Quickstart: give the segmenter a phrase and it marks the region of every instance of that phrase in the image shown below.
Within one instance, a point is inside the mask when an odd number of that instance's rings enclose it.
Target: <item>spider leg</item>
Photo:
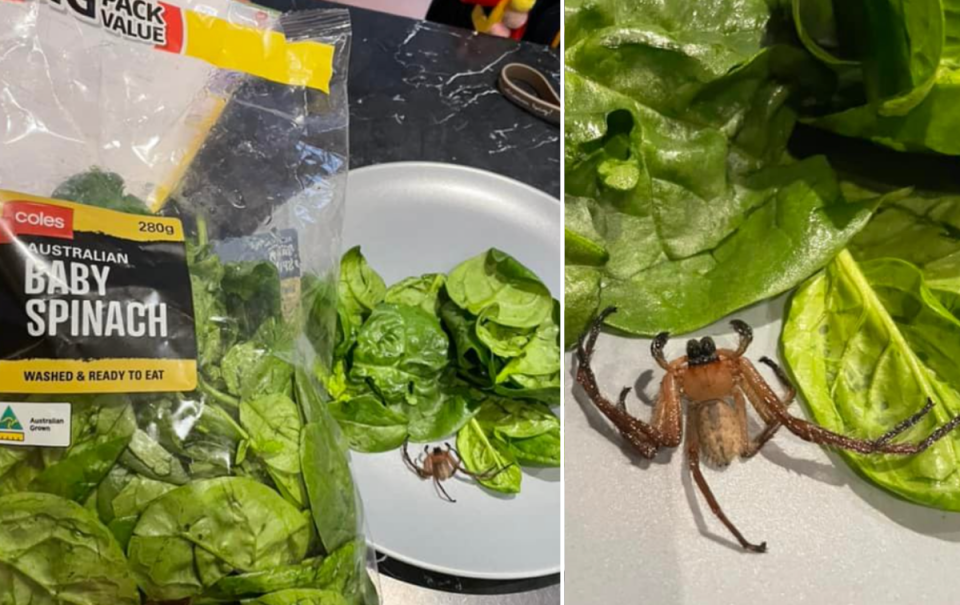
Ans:
[[[778,420],[774,419],[767,423],[761,433],[752,439],[748,437],[746,414],[746,404],[744,392],[741,388],[734,391],[734,397],[736,402],[743,439],[745,445],[744,450],[741,454],[741,457],[747,459],[754,457],[776,434],[783,425]]]
[[[706,481],[700,466],[699,451],[699,435],[696,423],[697,414],[690,410],[687,416],[687,444],[686,448],[688,467],[700,491],[714,514],[725,526],[737,540],[743,549],[748,551],[762,553],[766,551],[766,541],[756,545],[747,541],[736,527],[726,516]]]
[[[482,472],[473,472],[465,468],[462,461],[458,461],[456,470],[465,474],[478,480],[489,480],[494,478],[503,472],[516,465],[515,463],[511,463],[505,466],[498,468],[492,468]]]
[[[680,443],[682,430],[681,421],[680,396],[673,373],[668,371],[663,380],[654,413],[652,425],[632,416],[626,411],[625,398],[629,392],[629,388],[622,390],[617,405],[611,402],[601,394],[595,375],[590,365],[594,347],[604,318],[616,310],[611,307],[601,313],[578,343],[577,356],[578,361],[576,379],[589,397],[605,417],[613,423],[624,438],[644,457],[652,459],[659,447],[674,447]]]
[[[456,503],[456,500],[452,499],[445,489],[440,481],[434,476],[434,484],[437,491],[441,498],[446,500],[452,503]]]
[[[486,471],[478,473],[471,471],[465,467],[462,457],[457,449],[445,443],[449,451],[456,455],[455,464],[455,470],[478,480],[488,480],[494,478],[516,464],[512,463],[499,468],[491,468]]]
[[[402,457],[407,467],[413,472],[418,475],[421,479],[426,479],[429,475],[411,459],[408,449],[409,438],[404,443],[402,450]]]
[[[663,350],[669,338],[669,332],[661,332],[656,335],[651,344],[651,354],[660,367],[666,370],[669,370],[669,365],[664,356]]]
[[[762,432],[754,439],[745,441],[748,445],[741,457],[745,458],[753,458],[763,447],[768,442],[773,438],[783,425],[766,407],[761,415],[765,421],[765,426]],[[784,406],[788,407],[794,401],[796,392],[785,373],[778,364],[766,357],[762,357],[760,361],[771,367],[782,384],[787,390],[786,396],[781,400]],[[738,403],[738,412],[740,404],[744,406],[742,419],[744,430],[746,430],[745,389],[738,389],[734,395]]]
[[[888,442],[916,424],[931,411],[934,405],[933,401],[928,398],[927,402],[923,408],[912,416],[902,421],[892,429],[876,440],[876,443],[882,445]]]
[[[738,357],[743,355],[751,343],[753,338],[753,332],[749,325],[739,319],[735,319],[730,322],[730,324],[738,335],[740,340],[736,354]]]
[[[816,424],[790,415],[785,406],[763,380],[756,368],[746,358],[740,358],[741,378],[746,395],[762,415],[761,407],[770,413],[790,431],[805,441],[830,446],[863,454],[880,453],[904,455],[920,454],[960,425],[960,416],[954,417],[947,423],[938,428],[921,441],[913,443],[890,443],[891,439],[915,424],[927,413],[923,410],[899,424],[890,431],[875,440],[868,440],[853,438],[836,433]]]

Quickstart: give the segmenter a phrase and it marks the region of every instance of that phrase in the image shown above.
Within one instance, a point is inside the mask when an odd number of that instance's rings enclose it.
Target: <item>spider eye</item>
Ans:
[[[692,360],[696,360],[702,355],[701,346],[700,342],[694,339],[690,339],[687,343],[686,347],[687,357]]]
[[[701,352],[704,357],[712,357],[716,352],[716,347],[714,342],[710,336],[702,338],[700,345]]]
[[[442,453],[442,449],[438,447],[436,447],[433,449],[433,453],[436,455],[438,455]]]

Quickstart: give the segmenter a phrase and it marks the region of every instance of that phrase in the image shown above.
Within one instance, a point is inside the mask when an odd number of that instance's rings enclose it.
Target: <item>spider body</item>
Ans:
[[[687,413],[696,416],[693,423],[697,426],[699,440],[703,456],[707,462],[714,466],[721,467],[727,466],[737,457],[749,455],[748,442],[744,440],[740,428],[739,420],[735,411],[729,404],[722,400],[713,400],[698,404]]]
[[[493,469],[480,473],[475,473],[465,468],[459,452],[448,443],[444,444],[446,448],[425,446],[423,451],[415,462],[411,457],[408,450],[408,441],[405,441],[402,450],[402,455],[404,462],[410,470],[422,479],[432,479],[435,488],[440,497],[452,503],[456,502],[446,491],[441,482],[451,479],[459,472],[479,480],[485,480],[492,479],[512,465],[508,465],[498,469]]]
[[[457,464],[450,453],[439,447],[434,447],[431,452],[425,448],[425,455],[422,465],[423,471],[427,474],[434,477],[439,481],[444,481],[453,477],[457,470]]]
[[[617,309],[609,307],[600,314],[578,343],[576,379],[591,400],[639,454],[652,459],[660,447],[678,447],[684,437],[682,400],[686,400],[686,455],[688,468],[712,511],[746,551],[765,552],[767,543],[754,544],[748,541],[726,516],[705,480],[700,467],[700,456],[713,465],[723,467],[737,458],[751,459],[783,427],[805,441],[865,454],[913,455],[925,450],[960,424],[960,416],[954,418],[917,443],[892,443],[893,439],[920,421],[933,408],[930,400],[921,410],[875,440],[856,439],[833,432],[816,424],[790,415],[787,409],[797,395],[785,373],[776,363],[765,357],[759,360],[772,369],[787,392],[782,398],[766,383],[754,365],[744,355],[752,340],[752,331],[743,321],[735,320],[730,323],[741,338],[737,350],[717,349],[710,337],[687,341],[686,355],[669,363],[664,356],[668,333],[657,334],[651,346],[651,352],[658,365],[665,370],[650,423],[627,413],[626,398],[631,389],[625,387],[615,403],[604,397],[599,389],[590,362],[603,320]],[[755,438],[748,434],[747,403],[754,408],[765,425]]]

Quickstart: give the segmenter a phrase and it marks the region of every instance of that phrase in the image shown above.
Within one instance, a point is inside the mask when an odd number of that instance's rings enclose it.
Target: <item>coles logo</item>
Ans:
[[[2,213],[0,213],[0,244],[9,243],[21,235],[33,235],[64,239],[73,239],[74,235],[73,226],[73,209],[42,203],[22,201],[11,201],[2,205]]]

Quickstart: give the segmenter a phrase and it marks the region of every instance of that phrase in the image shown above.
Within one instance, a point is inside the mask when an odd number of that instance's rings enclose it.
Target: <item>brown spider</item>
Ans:
[[[495,477],[512,466],[511,464],[498,469],[490,469],[481,473],[475,473],[465,468],[459,452],[448,443],[444,443],[446,450],[434,446],[431,452],[430,446],[425,446],[422,454],[417,458],[416,463],[410,456],[408,450],[408,439],[403,444],[402,454],[403,459],[408,468],[415,473],[422,479],[432,478],[438,493],[441,497],[452,503],[456,502],[446,491],[441,482],[451,478],[458,472],[462,473],[478,480],[487,480]]]
[[[786,409],[797,394],[783,370],[771,359],[763,357],[759,360],[770,367],[787,390],[786,398],[780,399],[744,354],[752,340],[752,329],[739,319],[730,323],[741,339],[737,350],[717,349],[711,337],[686,342],[687,355],[668,363],[662,353],[668,339],[668,333],[658,333],[651,346],[652,356],[665,371],[650,424],[632,416],[626,411],[626,397],[631,388],[623,388],[615,405],[600,393],[590,362],[598,334],[605,318],[617,310],[611,306],[602,312],[579,340],[577,351],[578,365],[576,379],[596,406],[616,427],[624,438],[645,458],[652,459],[660,447],[678,447],[682,438],[681,415],[681,398],[688,400],[686,453],[689,470],[712,511],[747,551],[766,552],[766,541],[757,545],[747,541],[724,513],[706,482],[700,467],[700,452],[710,462],[721,467],[728,465],[735,457],[752,458],[783,426],[805,441],[865,454],[873,453],[911,455],[922,452],[960,424],[959,415],[918,443],[891,443],[892,439],[917,423],[932,409],[933,402],[928,400],[924,408],[874,441],[852,438],[835,433],[813,423],[790,415]],[[746,400],[751,403],[765,424],[763,431],[752,440],[747,433]]]

